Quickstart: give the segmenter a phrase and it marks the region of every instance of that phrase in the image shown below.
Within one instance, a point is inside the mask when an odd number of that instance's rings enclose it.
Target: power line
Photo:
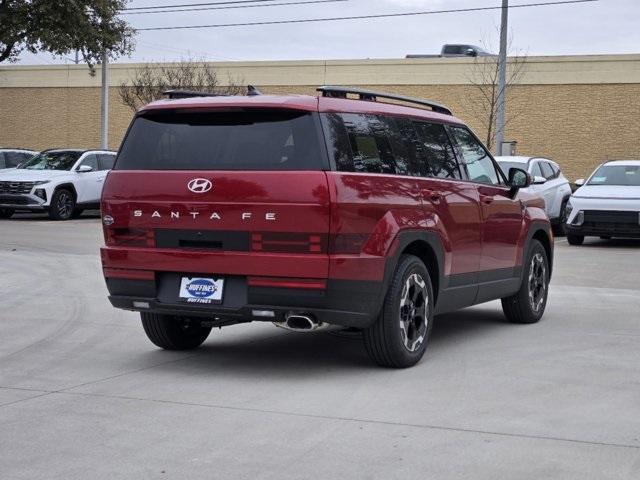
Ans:
[[[386,18],[416,16],[435,14],[456,13],[498,10],[502,8],[501,6],[493,6],[489,7],[478,7],[457,9],[394,13],[388,14],[378,14],[337,17],[315,18],[251,22],[201,25],[170,26],[158,27],[150,27],[135,29],[138,31],[152,31],[169,30],[192,29],[233,27],[246,26],[257,26],[287,24],[293,24],[353,20]],[[562,0],[551,2],[540,2],[516,5],[510,6],[511,9],[517,8],[573,4],[596,2],[600,0]]]
[[[125,11],[122,12],[123,15],[150,14],[181,12],[186,12],[212,10],[242,9],[247,8],[261,8],[279,6],[296,5],[329,3],[342,2],[346,2],[351,0],[305,0],[303,1],[298,1],[277,3],[244,5],[223,6],[211,7],[185,8],[173,8],[166,10],[138,11],[129,12]]]
[[[156,9],[170,8],[193,7],[209,6],[220,5],[241,4],[250,3],[265,3],[275,1],[273,0],[236,0],[232,1],[220,1],[216,2],[196,3],[186,4],[164,5],[158,5],[143,7],[130,7],[122,9],[122,11],[149,10]]]

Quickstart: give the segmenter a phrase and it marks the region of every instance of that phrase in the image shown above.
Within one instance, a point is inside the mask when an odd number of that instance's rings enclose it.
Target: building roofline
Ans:
[[[223,87],[227,84],[229,78],[242,78],[248,83],[261,86],[314,86],[327,84],[365,86],[404,85],[469,85],[475,62],[496,61],[488,57],[468,58],[455,57],[447,58],[300,60],[237,62],[210,62],[216,68]],[[616,54],[612,55],[533,56],[527,57],[526,67],[518,80],[518,84],[631,84],[640,83],[640,54]],[[87,65],[10,65],[0,67],[0,88],[39,87],[100,87],[100,75],[89,76]],[[110,86],[116,87],[128,81],[135,70],[145,64],[135,63],[112,63],[110,67]],[[169,67],[176,63],[163,63]]]

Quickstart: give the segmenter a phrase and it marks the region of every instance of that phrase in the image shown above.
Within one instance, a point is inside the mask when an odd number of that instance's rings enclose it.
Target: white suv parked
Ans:
[[[587,180],[580,179],[575,182],[580,187],[572,195],[567,209],[568,217],[566,226],[568,243],[572,245],[582,245],[585,236],[595,236],[605,240],[613,237],[634,238],[640,238],[640,160],[613,160],[604,163],[597,167]]]
[[[0,171],[0,218],[10,218],[15,211],[48,212],[51,219],[58,220],[65,220],[79,215],[84,209],[98,208],[103,185],[108,171],[113,167],[116,153],[111,151],[61,149],[44,151],[22,164],[17,168]]]
[[[507,177],[511,168],[519,168],[527,171],[533,178],[531,186],[524,190],[542,197],[545,202],[545,210],[555,229],[557,234],[564,234],[567,215],[566,206],[572,192],[570,183],[564,176],[559,165],[550,159],[540,157],[518,156],[499,156],[495,158]]]

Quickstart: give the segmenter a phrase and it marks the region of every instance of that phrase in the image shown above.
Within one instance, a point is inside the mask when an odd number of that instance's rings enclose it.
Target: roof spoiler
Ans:
[[[378,98],[389,99],[417,105],[429,107],[434,112],[447,115],[452,115],[451,111],[448,107],[432,101],[403,96],[389,93],[373,91],[351,87],[329,86],[317,87],[317,91],[322,92],[322,96],[334,98],[347,98],[347,94],[351,94],[358,95],[359,100],[370,101],[377,101]]]
[[[168,97],[170,99],[181,99],[197,97],[208,97],[229,96],[228,94],[220,93],[189,90],[172,89],[172,90],[163,91],[163,95]],[[252,85],[248,85],[246,96],[256,96],[262,94],[257,88]]]

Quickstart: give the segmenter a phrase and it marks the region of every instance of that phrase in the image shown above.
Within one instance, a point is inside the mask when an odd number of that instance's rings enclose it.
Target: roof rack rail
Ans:
[[[351,87],[331,86],[324,86],[316,88],[324,97],[341,98],[347,98],[347,94],[353,94],[358,95],[360,100],[371,101],[377,101],[378,98],[390,99],[419,105],[428,107],[435,112],[447,115],[452,115],[451,110],[445,106],[431,101],[419,99],[393,94],[373,91]]]

